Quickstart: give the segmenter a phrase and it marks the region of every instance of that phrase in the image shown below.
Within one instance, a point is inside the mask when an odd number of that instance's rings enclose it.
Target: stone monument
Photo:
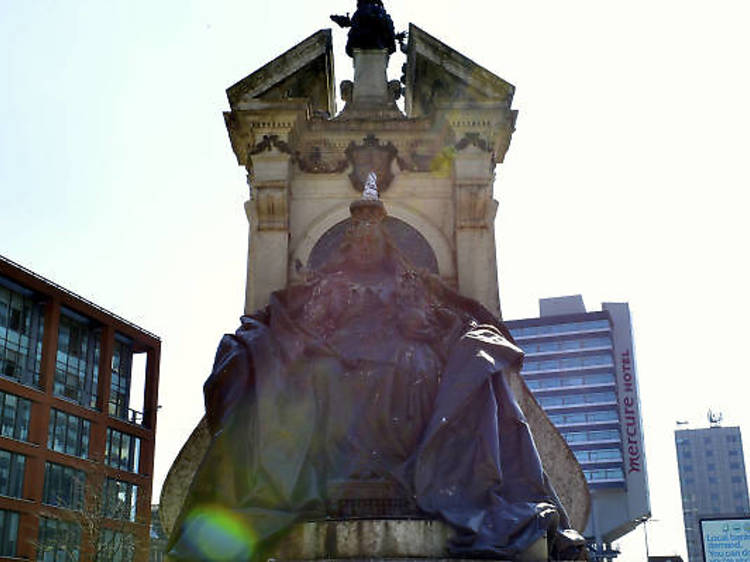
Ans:
[[[231,111],[224,115],[238,162],[247,168],[251,196],[246,205],[250,227],[246,305],[241,327],[220,344],[212,374],[205,384],[206,415],[175,461],[162,491],[161,520],[171,536],[170,555],[179,560],[486,558],[514,560],[585,559],[583,540],[574,530],[584,528],[589,508],[586,481],[573,455],[519,376],[522,354],[500,322],[493,226],[496,204],[491,196],[495,165],[503,160],[514,124],[513,87],[411,25],[405,69],[406,115],[396,105],[402,84],[386,80],[386,66],[398,35],[380,0],[359,0],[354,16],[332,16],[335,22],[351,28],[346,51],[354,60],[354,81],[341,84],[345,108],[337,114],[334,100],[331,32],[322,30],[227,90]]]

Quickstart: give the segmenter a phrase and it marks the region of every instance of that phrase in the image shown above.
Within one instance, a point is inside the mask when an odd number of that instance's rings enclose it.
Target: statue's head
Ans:
[[[388,250],[386,237],[382,222],[386,215],[383,203],[377,199],[360,199],[350,204],[351,222],[346,234],[346,244],[348,251],[348,258],[351,265],[360,270],[371,270],[376,269],[382,265],[387,255]]]

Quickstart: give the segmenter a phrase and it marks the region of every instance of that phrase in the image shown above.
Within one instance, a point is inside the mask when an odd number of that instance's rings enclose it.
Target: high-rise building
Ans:
[[[704,560],[701,542],[700,519],[709,517],[724,516],[730,517],[750,514],[750,506],[748,502],[748,490],[741,435],[739,427],[723,427],[715,424],[708,428],[694,429],[680,429],[675,432],[675,436],[688,557],[691,562],[700,562]]]
[[[160,340],[154,335],[55,284],[0,256],[0,557],[36,560],[147,560],[158,390]]]
[[[615,553],[605,546],[628,532],[650,515],[650,508],[639,401],[629,308],[626,303],[603,303],[601,311],[587,312],[581,295],[540,299],[540,317],[505,322],[516,341],[526,354],[521,375],[552,422],[563,435],[583,468],[591,492],[592,509],[585,535],[596,544],[601,557],[612,557]]]

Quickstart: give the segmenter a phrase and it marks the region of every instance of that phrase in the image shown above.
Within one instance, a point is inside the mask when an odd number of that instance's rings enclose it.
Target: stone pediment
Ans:
[[[475,63],[465,56],[430,35],[415,25],[410,23],[408,53],[406,69],[406,112],[409,117],[417,117],[428,115],[441,106],[450,105],[479,103],[486,106],[488,104],[510,108],[515,89],[513,85]]]
[[[334,67],[331,29],[324,29],[315,33],[278,57],[230,87],[226,91],[232,110],[256,109],[260,103],[307,100],[309,111],[313,114],[317,112],[333,116],[336,112],[334,78]]]

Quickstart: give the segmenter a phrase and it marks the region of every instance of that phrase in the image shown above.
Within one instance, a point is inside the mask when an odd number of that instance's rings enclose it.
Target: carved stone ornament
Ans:
[[[325,157],[323,152],[319,146],[313,146],[311,150],[307,153],[298,153],[296,159],[298,165],[301,171],[307,173],[320,173],[324,174],[337,173],[341,173],[345,171],[349,165],[347,158],[337,158],[331,159]],[[336,156],[341,156],[339,152]]]
[[[260,141],[250,148],[248,153],[250,156],[258,154],[266,151],[270,151],[272,148],[276,148],[280,152],[288,154],[292,154],[292,151],[288,143],[279,139],[278,135],[264,135],[261,141]]]
[[[378,179],[378,185],[381,192],[389,187],[394,177],[391,168],[392,163],[398,152],[395,146],[390,142],[382,146],[375,135],[371,134],[364,138],[363,145],[356,145],[353,141],[348,147],[345,153],[349,162],[352,166],[353,170],[349,177],[354,188],[359,191],[363,190],[370,172],[375,172]]]
[[[456,143],[455,147],[457,151],[461,151],[469,146],[473,146],[483,151],[492,152],[492,148],[486,140],[481,138],[479,133],[466,133],[463,138]]]
[[[487,228],[491,226],[493,217],[491,215],[494,209],[490,188],[488,184],[467,184],[457,186],[457,228]]]
[[[265,182],[254,186],[254,192],[253,197],[256,208],[258,225],[258,230],[264,231],[273,230],[286,230],[288,227],[288,190],[285,182],[280,181],[278,182]]]

